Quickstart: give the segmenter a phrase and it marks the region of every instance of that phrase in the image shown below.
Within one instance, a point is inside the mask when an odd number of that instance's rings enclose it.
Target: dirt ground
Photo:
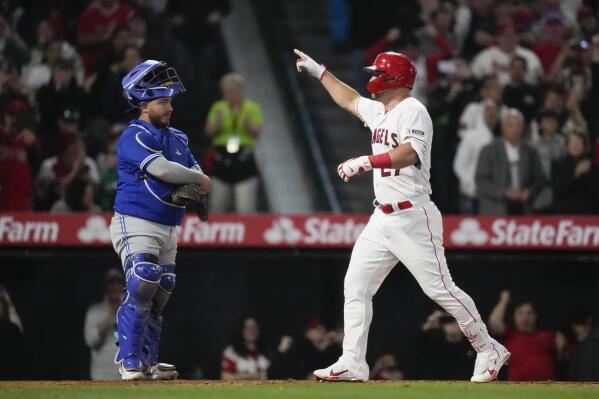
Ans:
[[[89,386],[114,386],[159,385],[180,386],[233,385],[263,385],[286,384],[318,384],[324,382],[305,380],[277,380],[255,381],[233,381],[211,380],[185,380],[163,381],[98,381],[76,380],[65,380],[63,381],[0,381],[0,388],[7,387],[27,387],[38,388],[68,386],[78,386],[82,387]],[[598,388],[599,382],[556,382],[552,381],[532,382],[516,382],[496,381],[491,384],[516,384],[527,385],[531,384],[546,385]],[[433,383],[436,381],[420,381],[370,381],[366,384],[385,384],[394,383],[396,384]],[[466,381],[453,381],[455,383],[463,383]],[[438,382],[447,383],[452,381],[440,381]]]

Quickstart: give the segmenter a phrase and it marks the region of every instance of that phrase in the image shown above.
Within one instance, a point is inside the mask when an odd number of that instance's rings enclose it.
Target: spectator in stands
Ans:
[[[38,208],[45,210],[49,209],[57,200],[65,198],[65,194],[69,185],[75,181],[84,181],[97,185],[100,180],[99,173],[95,161],[86,155],[86,150],[82,139],[77,135],[70,135],[62,138],[62,148],[59,155],[51,157],[43,161],[39,172],[36,190],[37,194]]]
[[[432,86],[436,81],[438,74],[438,65],[442,60],[451,59],[454,55],[457,41],[451,30],[454,17],[454,10],[452,5],[448,2],[442,2],[438,8],[433,10],[428,17],[430,21],[426,25],[415,32],[415,35],[419,41],[419,49],[426,58],[426,67],[427,83]]]
[[[36,33],[36,41],[31,50],[31,57],[29,63],[23,68],[23,80],[28,88],[35,90],[48,83],[50,79],[54,62],[59,59],[64,59],[70,61],[74,66],[75,76],[79,85],[83,84],[84,73],[82,60],[74,47],[65,40],[58,38],[54,31],[52,24],[49,19],[43,19],[38,23]]]
[[[101,91],[101,97],[100,97],[102,113],[105,118],[111,123],[125,123],[129,121],[130,115],[122,111],[131,107],[126,98],[123,92],[121,81],[125,74],[143,61],[140,48],[133,44],[129,44],[124,47],[121,57],[120,62],[112,67],[109,72],[102,87],[98,87]]]
[[[595,11],[591,5],[585,4],[578,10],[577,15],[580,30],[584,38],[589,42],[593,36],[599,33],[599,23],[595,14]]]
[[[0,359],[3,359],[0,363],[0,379],[9,380],[16,380],[25,378],[25,366],[24,362],[25,356],[25,348],[20,320],[15,308],[12,303],[9,295],[4,286],[0,285]]]
[[[476,358],[476,354],[453,317],[447,313],[440,310],[435,310],[427,319],[421,327],[415,343],[418,350],[426,356],[427,361],[426,378],[438,380],[462,380],[467,379],[471,376],[473,360]],[[451,367],[446,366],[451,363]]]
[[[123,57],[123,52],[128,44],[130,44],[131,36],[128,26],[123,26],[115,29],[111,38],[109,46],[102,56],[102,57],[98,59],[92,69],[93,83],[90,89],[92,97],[97,93],[102,93],[103,88],[113,68],[118,70],[119,64]]]
[[[494,43],[495,30],[494,32],[495,23],[493,13],[492,0],[470,0],[469,5],[471,15],[467,32],[462,52],[462,56],[468,59],[472,59],[472,57],[488,47],[492,46]]]
[[[95,202],[95,186],[93,183],[79,178],[74,180],[65,188],[64,197],[56,201],[52,206],[50,210],[51,213],[84,212],[100,212],[101,208]]]
[[[570,370],[572,366],[572,362],[581,346],[587,339],[593,328],[593,320],[591,312],[585,307],[580,306],[573,309],[569,313],[562,324],[562,328],[560,333],[564,341],[562,351],[561,349],[558,365],[558,378],[564,380],[577,379],[570,375]]]
[[[34,116],[27,102],[20,99],[14,99],[6,106],[3,123],[0,127],[0,210],[7,211],[31,211],[33,207],[33,181],[40,159],[40,146],[33,126]]]
[[[552,11],[547,13],[544,19],[543,34],[543,39],[535,45],[534,50],[542,64],[545,74],[549,74],[555,61],[564,49],[564,45],[566,33],[563,18],[560,12],[556,11]]]
[[[194,1],[182,0],[169,0],[168,7],[170,15],[171,29],[172,36],[169,44],[172,48],[172,55],[175,67],[181,74],[188,87],[206,88],[210,86],[214,70],[220,63],[215,45],[220,29],[221,23],[230,10],[229,0]]]
[[[589,331],[587,336],[579,342],[576,352],[572,360],[569,371],[569,379],[577,381],[599,381],[599,327],[596,327]],[[588,329],[588,324],[579,325],[580,332],[584,335],[584,330]]]
[[[236,331],[236,337],[230,345],[226,347],[223,353],[221,365],[221,378],[224,380],[264,380],[267,376],[267,372],[270,362],[265,353],[265,349],[262,338],[260,334],[260,328],[255,318],[251,317],[246,317],[243,321],[240,331]]]
[[[8,103],[16,99],[24,100],[26,102],[30,103],[29,99],[22,80],[19,69],[13,62],[7,60],[3,61],[0,60],[0,110],[5,110]]]
[[[557,161],[564,157],[566,153],[565,141],[559,130],[559,123],[558,116],[554,111],[548,110],[542,110],[538,117],[539,135],[533,137],[530,144],[537,150],[545,179],[545,183],[542,189],[534,200],[532,206],[534,211],[538,213],[551,213],[553,202],[553,192],[551,188],[551,169],[552,163]]]
[[[495,132],[499,130],[499,105],[495,100],[488,99],[484,101],[484,121],[475,128],[465,131],[456,151],[453,165],[453,169],[460,183],[460,212],[467,214],[474,214],[478,213],[477,192],[475,177],[476,169],[481,149],[492,141],[496,135]]]
[[[482,82],[480,90],[481,101],[478,101],[469,103],[460,115],[458,137],[462,138],[465,132],[475,129],[484,124],[484,116],[485,101],[488,100],[494,101],[500,104],[500,115],[504,115],[507,110],[507,108],[502,105],[502,94],[503,90],[497,78],[493,76],[487,76]]]
[[[525,78],[527,69],[526,58],[519,56],[515,56],[510,62],[510,80],[503,90],[503,103],[508,107],[517,109],[524,115],[527,125],[535,115],[538,108],[539,95],[537,87],[529,84],[525,82]]]
[[[99,168],[100,174],[99,203],[103,210],[110,211],[113,209],[113,205],[116,192],[117,180],[117,172],[116,149],[118,141],[118,134],[113,134],[111,140],[108,144],[106,150],[102,153],[98,155],[97,162]],[[122,125],[117,125],[116,130],[120,133],[123,129]],[[112,132],[116,129],[113,127]]]
[[[45,44],[44,50],[45,52],[44,57],[41,61],[34,64],[30,63],[24,67],[22,72],[23,82],[26,88],[31,91],[35,91],[41,87],[49,83],[52,75],[52,71],[54,66],[57,61],[63,58],[61,41],[54,40]]]
[[[2,46],[0,50],[0,57],[2,61],[7,60],[12,62],[19,68],[29,62],[30,56],[30,50],[27,45],[15,31],[14,33],[9,23],[4,16],[0,15],[0,42]]]
[[[36,101],[40,116],[40,130],[42,133],[56,131],[59,118],[64,109],[72,105],[84,103],[84,94],[82,89],[78,86],[74,76],[73,64],[69,61],[63,60],[58,60],[53,67],[52,78],[49,83],[41,87],[36,94]]]
[[[524,118],[518,110],[510,109],[502,119],[502,137],[489,144],[482,149],[478,161],[475,178],[479,196],[479,214],[494,214],[498,215],[530,213],[532,202],[544,184],[543,172],[537,152],[528,144],[521,139],[524,131]]]
[[[530,84],[536,84],[543,75],[542,65],[536,54],[530,50],[518,45],[518,37],[513,22],[507,22],[498,26],[497,31],[497,46],[490,47],[477,54],[472,63],[472,70],[473,74],[476,78],[481,79],[489,75],[497,76],[501,85],[504,86],[509,82],[509,65],[512,58],[516,55],[526,58],[527,70],[525,81]]]
[[[598,186],[599,182],[597,172],[588,154],[587,136],[583,132],[573,131],[567,135],[566,142],[567,154],[565,158],[556,162],[552,167],[552,183],[554,194],[554,214],[595,214],[599,212],[599,199]]]
[[[90,363],[90,376],[92,380],[113,380],[120,379],[120,375],[114,364],[115,347],[117,340],[115,336],[116,328],[116,314],[121,302],[123,289],[125,282],[122,272],[117,269],[110,269],[107,273],[104,279],[104,295],[102,301],[91,305],[87,310],[85,317],[84,328],[84,336],[85,342],[90,349],[91,356]]]
[[[116,29],[120,27],[126,26],[135,13],[134,9],[127,4],[123,4],[120,0],[94,0],[85,10],[78,20],[76,32],[77,40],[81,49],[86,73],[90,73],[98,59],[108,50],[110,40],[113,36]]]
[[[268,372],[269,378],[280,379],[292,378],[297,379],[312,379],[314,369],[322,366],[336,360],[341,354],[341,346],[343,338],[343,332],[337,330],[327,331],[326,327],[319,320],[315,318],[310,320],[306,326],[303,337],[295,339],[290,336],[286,336],[282,337]]]
[[[134,45],[140,49],[146,59],[165,59],[165,53],[156,43],[156,41],[148,40],[147,23],[142,14],[138,13],[130,20],[128,26],[130,33],[130,38],[129,43]]]
[[[511,356],[507,371],[507,380],[512,381],[537,381],[554,380],[556,376],[556,360],[558,349],[558,340],[554,331],[537,328],[537,316],[534,305],[530,302],[524,301],[514,304],[513,325],[506,323],[505,318],[506,312],[511,299],[511,291],[505,290],[501,292],[500,299],[490,314],[488,325],[490,333],[499,337],[501,341],[511,353]]]
[[[458,212],[459,187],[453,172],[453,163],[458,136],[459,118],[465,107],[472,99],[473,93],[477,92],[478,88],[473,79],[470,79],[470,71],[467,63],[462,59],[454,59],[450,70],[442,73],[439,80],[430,92],[427,107],[430,113],[435,129],[435,139],[432,144],[431,161],[436,166],[432,171],[430,180],[433,193],[433,199],[443,213],[454,213]]]
[[[397,358],[393,353],[389,352],[383,354],[376,359],[372,368],[370,372],[370,380],[404,380],[405,376],[403,372],[399,369]]]
[[[223,99],[214,103],[209,111],[205,127],[206,135],[212,138],[214,153],[212,173],[213,181],[213,190],[211,196],[211,207],[213,212],[228,212],[232,206],[234,212],[243,213],[252,213],[257,211],[258,201],[259,174],[255,160],[254,151],[256,140],[260,134],[264,123],[261,108],[258,104],[245,98],[243,78],[235,73],[224,75],[220,82]]]
[[[57,122],[51,129],[43,130],[39,137],[41,144],[43,153],[46,158],[58,154],[61,150],[64,139],[74,135],[79,135],[81,130],[79,130],[81,115],[77,105],[68,105],[59,112]]]

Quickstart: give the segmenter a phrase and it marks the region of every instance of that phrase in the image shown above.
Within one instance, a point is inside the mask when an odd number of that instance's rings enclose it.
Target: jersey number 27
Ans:
[[[383,177],[398,176],[400,173],[400,169],[381,169],[381,176]]]

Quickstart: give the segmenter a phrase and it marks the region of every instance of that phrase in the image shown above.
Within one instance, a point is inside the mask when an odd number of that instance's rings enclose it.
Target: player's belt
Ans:
[[[403,210],[411,208],[413,205],[411,202],[407,200],[393,204],[380,204],[379,202],[375,200],[374,205],[380,209],[383,213],[388,214],[395,212],[397,210]]]

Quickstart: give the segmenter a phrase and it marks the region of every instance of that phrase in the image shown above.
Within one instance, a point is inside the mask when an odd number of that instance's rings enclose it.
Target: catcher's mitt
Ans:
[[[202,192],[198,184],[187,184],[181,186],[174,191],[171,197],[172,201],[175,205],[184,206],[187,208],[194,208],[198,216],[202,221],[206,221],[208,218],[208,200],[207,195]]]

